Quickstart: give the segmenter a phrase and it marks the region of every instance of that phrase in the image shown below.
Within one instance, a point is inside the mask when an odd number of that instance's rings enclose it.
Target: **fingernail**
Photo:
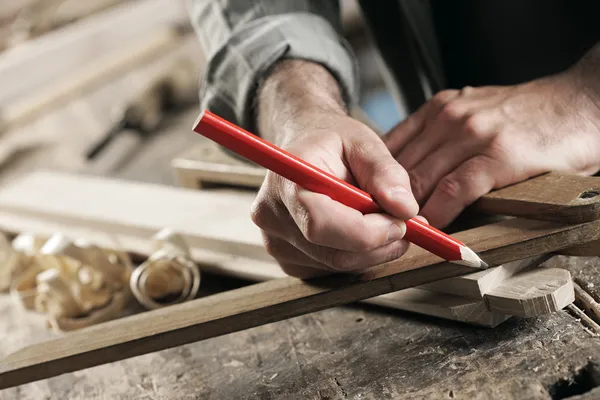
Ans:
[[[389,190],[390,198],[394,201],[396,201],[407,205],[415,210],[415,214],[418,210],[419,206],[414,197],[405,187],[401,186],[397,186]]]
[[[399,220],[392,224],[389,231],[387,239],[387,243],[390,243],[399,240],[403,238],[406,232],[406,225],[404,221]]]

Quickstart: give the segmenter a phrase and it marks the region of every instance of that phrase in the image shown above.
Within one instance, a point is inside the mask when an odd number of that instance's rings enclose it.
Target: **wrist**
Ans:
[[[282,128],[289,123],[299,119],[308,114],[316,115],[321,114],[332,114],[347,115],[348,111],[345,105],[338,82],[328,70],[320,65],[309,61],[297,60],[285,60],[278,63],[259,88],[257,94],[257,103],[255,116],[256,126],[261,137],[274,143],[280,143],[283,139],[284,132],[289,131]]]

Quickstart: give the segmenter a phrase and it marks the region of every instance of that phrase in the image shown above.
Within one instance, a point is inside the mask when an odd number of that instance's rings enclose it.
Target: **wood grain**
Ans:
[[[492,192],[485,195],[473,205],[475,209],[486,213],[529,218],[564,223],[577,223],[588,222],[600,218],[600,178],[594,177],[548,173]],[[173,161],[172,165],[180,179],[180,184],[192,188],[199,188],[206,183],[235,185],[258,188],[267,172],[264,168],[235,158],[222,150],[215,143],[188,150]]]
[[[6,105],[0,109],[0,131],[9,129],[19,124],[26,123],[46,111],[72,100],[103,82],[115,77],[138,65],[142,65],[183,43],[183,38],[176,30],[167,27],[160,28],[141,39],[108,53],[92,65],[53,83],[49,86],[28,96],[16,100]]]
[[[441,280],[423,286],[424,289],[442,293],[453,294],[475,299],[481,299],[491,290],[502,283],[509,278],[523,270],[537,266],[548,260],[553,254],[545,254],[543,255],[529,258],[505,264],[500,266],[458,277]]]
[[[574,286],[569,271],[557,268],[542,268],[523,272],[508,280],[505,284],[495,287],[486,294],[485,298],[489,309],[499,313],[527,317],[542,315],[562,309],[575,300]]]
[[[442,279],[468,273],[470,268],[441,261],[435,255],[423,254],[380,265],[356,276],[341,275],[309,281],[287,278],[273,280],[95,326],[17,351],[0,361],[0,389],[73,371],[181,345],[349,303]],[[514,219],[458,233],[457,238],[479,253],[491,267],[524,258],[559,250],[587,240],[596,240],[600,235],[600,221],[574,225],[563,225],[542,221]]]
[[[548,173],[492,192],[484,196],[473,205],[479,210],[489,213],[531,218],[566,223],[575,223],[588,222],[600,218],[600,181],[598,177],[594,177]]]

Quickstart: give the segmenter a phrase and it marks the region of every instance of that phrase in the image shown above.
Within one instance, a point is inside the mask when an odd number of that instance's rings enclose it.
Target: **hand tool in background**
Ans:
[[[167,112],[186,107],[197,102],[197,73],[194,62],[186,58],[181,58],[175,62],[163,73],[158,76],[144,89],[121,111],[116,124],[95,144],[88,151],[86,155],[87,160],[98,160],[101,154],[103,159],[110,159],[111,168],[116,169],[141,147],[143,141],[157,131]]]
[[[194,126],[194,131],[216,142],[234,152],[294,182],[305,189],[326,195],[341,203],[364,213],[382,212],[382,210],[369,194],[338,178],[321,170],[299,158],[223,119],[205,109],[200,115]],[[448,261],[474,268],[485,269],[489,266],[473,251],[463,243],[417,219],[413,218],[406,221],[406,233],[404,238],[410,242]]]

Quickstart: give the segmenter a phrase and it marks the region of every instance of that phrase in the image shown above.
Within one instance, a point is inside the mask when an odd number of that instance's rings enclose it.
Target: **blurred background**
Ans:
[[[203,139],[190,130],[198,112],[197,87],[202,74],[204,60],[201,48],[191,28],[186,0],[0,0],[0,184],[33,169],[41,168],[103,175],[175,185],[171,161]],[[385,132],[399,121],[401,117],[383,83],[379,70],[378,57],[365,32],[357,6],[353,0],[341,1],[344,34],[352,45],[359,61],[361,74],[361,108],[375,127]]]

